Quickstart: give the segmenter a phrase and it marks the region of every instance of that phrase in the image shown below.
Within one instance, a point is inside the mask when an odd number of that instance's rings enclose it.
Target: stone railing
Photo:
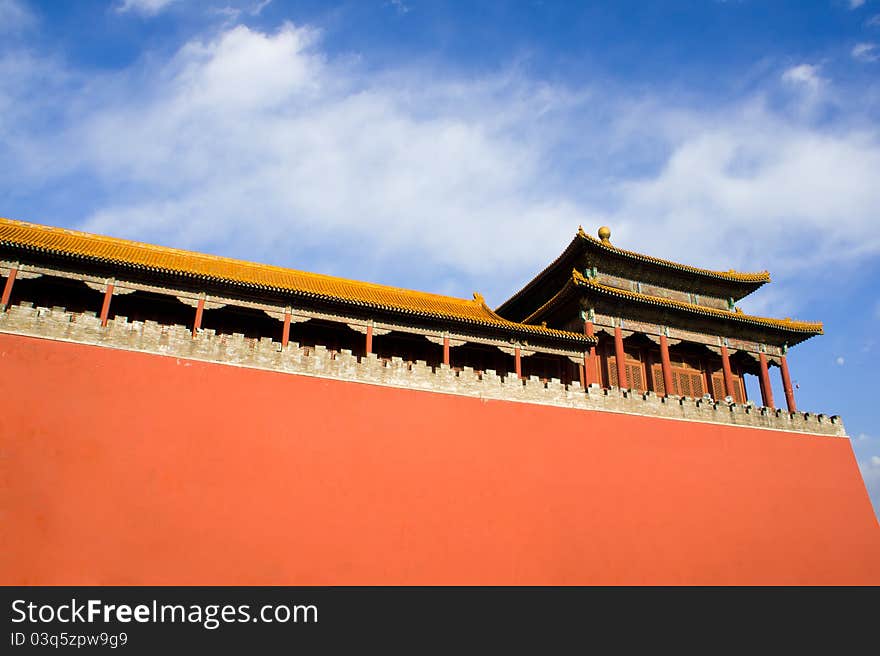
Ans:
[[[556,379],[545,382],[536,377],[518,381],[513,373],[503,377],[490,370],[478,372],[467,366],[458,371],[446,365],[431,366],[423,361],[409,362],[397,357],[387,361],[372,355],[357,357],[349,351],[332,352],[321,346],[303,347],[292,341],[286,348],[269,338],[248,339],[239,334],[232,335],[216,334],[211,330],[202,330],[195,338],[186,326],[131,321],[119,316],[103,327],[94,313],[72,314],[60,308],[36,308],[23,304],[8,308],[0,317],[0,332],[101,346],[287,373],[481,398],[692,421],[836,436],[846,436],[840,417],[756,407],[751,404],[728,404],[707,398],[659,397],[652,392],[641,393],[614,388],[606,390],[594,384],[585,390],[578,382],[566,386]]]

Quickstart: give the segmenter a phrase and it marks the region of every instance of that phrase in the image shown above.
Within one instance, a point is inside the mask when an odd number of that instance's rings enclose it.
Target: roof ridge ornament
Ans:
[[[610,240],[611,236],[611,229],[607,226],[601,226],[598,230],[598,235],[602,243],[610,246],[611,244]]]

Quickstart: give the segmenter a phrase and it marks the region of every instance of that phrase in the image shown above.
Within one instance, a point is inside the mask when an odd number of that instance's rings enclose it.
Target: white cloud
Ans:
[[[855,9],[860,7],[864,5],[865,4],[865,0],[849,0],[849,5],[850,9]]]
[[[864,62],[875,62],[880,60],[880,52],[878,52],[878,46],[874,43],[859,43],[853,47],[851,54],[854,59]]]
[[[256,16],[261,14],[264,8],[271,4],[272,0],[260,0],[247,11],[252,15]]]
[[[822,82],[822,78],[819,75],[819,67],[815,65],[801,64],[790,68],[783,72],[782,77],[783,81],[795,85],[800,85],[807,88],[811,92],[817,92]]]
[[[880,14],[876,14],[866,21],[867,26],[875,27],[880,26]]]
[[[406,14],[412,9],[402,1],[404,0],[390,0],[386,4],[394,7],[397,12],[401,14]]]
[[[219,8],[212,8],[212,12],[226,17],[228,26],[237,23],[242,14],[245,13],[251,16],[259,16],[266,7],[271,4],[272,0],[260,0],[245,8],[234,7],[229,5]]]
[[[97,210],[81,224],[86,229],[192,247],[238,241],[293,265],[318,241],[337,267],[346,266],[334,244],[357,249],[356,265],[381,265],[402,260],[463,272],[522,271],[522,261],[533,262],[536,242],[550,251],[558,249],[586,217],[571,200],[541,193],[533,181],[542,177],[540,157],[521,128],[544,104],[556,102],[552,95],[531,88],[518,100],[515,86],[502,81],[486,85],[440,82],[421,91],[422,79],[374,80],[361,77],[343,64],[330,66],[315,46],[316,32],[288,25],[271,35],[238,26],[208,41],[190,41],[140,89],[114,89],[115,101],[87,109],[70,128],[63,144],[25,142],[21,149],[31,154],[34,175],[58,165],[54,148],[61,147],[83,167],[105,180],[135,188],[140,193]],[[506,234],[505,248],[492,248]]]
[[[0,115],[0,141],[17,164],[4,183],[15,189],[33,189],[73,173],[97,179],[102,187],[121,190],[73,220],[86,229],[195,249],[215,251],[448,292],[449,278],[480,280],[492,303],[557,255],[580,223],[590,230],[605,222],[613,226],[615,244],[713,268],[795,270],[838,259],[841,248],[853,258],[880,253],[875,217],[880,195],[874,172],[880,169],[880,136],[873,123],[839,122],[830,130],[802,114],[771,107],[760,93],[710,110],[660,95],[631,97],[601,86],[577,91],[532,81],[514,72],[471,80],[417,69],[368,74],[352,60],[327,58],[315,30],[287,25],[272,34],[237,26],[185,44],[171,58],[151,57],[129,71],[75,82],[62,70],[53,86],[41,74],[38,92],[0,75],[0,108],[15,108],[15,113]],[[811,85],[818,69],[804,64],[781,74],[786,82]],[[34,119],[55,111],[62,129],[44,133]],[[626,167],[633,159],[650,163],[635,173]],[[55,217],[23,217],[54,223]]]
[[[687,116],[687,122],[663,168],[654,176],[626,184],[622,212],[627,239],[637,239],[635,224],[651,222],[653,239],[660,233],[662,250],[694,253],[706,266],[717,266],[726,260],[733,265],[761,264],[763,253],[774,252],[773,262],[762,261],[777,272],[801,270],[828,259],[853,233],[861,236],[847,246],[864,254],[880,250],[880,237],[873,217],[880,202],[880,189],[870,181],[880,164],[880,150],[876,134],[859,131],[831,133],[796,123],[761,106],[730,109],[717,116]]]
[[[117,12],[122,13],[132,11],[147,16],[152,16],[158,13],[177,0],[122,0],[122,2],[117,8]]]
[[[835,361],[836,365],[843,366],[845,363],[845,358],[841,356],[838,356]]]

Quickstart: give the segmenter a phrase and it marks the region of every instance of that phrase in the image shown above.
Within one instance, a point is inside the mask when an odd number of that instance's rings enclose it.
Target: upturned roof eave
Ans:
[[[798,338],[796,343],[817,335],[825,334],[822,323],[795,321],[788,319],[778,319],[721,310],[684,302],[623,290],[606,285],[585,277],[574,269],[570,278],[556,294],[528,317],[524,318],[524,322],[539,320],[549,311],[560,304],[574,300],[573,295],[581,295],[586,291],[630,301],[643,305],[660,307],[692,316],[701,316],[716,319],[733,324],[744,324],[778,333],[782,336],[792,336]]]
[[[589,249],[606,256],[621,257],[643,265],[654,267],[659,271],[671,271],[730,286],[734,300],[740,300],[771,280],[768,271],[750,273],[731,270],[726,272],[699,268],[670,261],[619,248],[589,235],[580,227],[572,240],[562,253],[518,291],[496,308],[496,312],[503,316],[520,300],[539,286],[547,277],[564,269],[572,268],[573,260]]]
[[[740,272],[732,269],[725,271],[706,269],[676,262],[616,247],[612,244],[596,238],[579,229],[576,239],[582,239],[584,243],[595,249],[642,263],[655,266],[664,270],[672,270],[701,278],[751,289],[748,293],[771,281],[768,271],[754,272]],[[734,298],[738,300],[742,296]]]

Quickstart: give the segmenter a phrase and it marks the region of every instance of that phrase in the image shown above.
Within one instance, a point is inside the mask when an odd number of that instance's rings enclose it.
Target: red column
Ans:
[[[448,336],[443,336],[443,364],[450,366],[450,340]]]
[[[101,312],[100,316],[101,326],[106,326],[108,318],[111,300],[113,293],[114,287],[113,283],[109,283],[106,288]]]
[[[596,358],[596,347],[592,344],[585,358],[585,379],[584,381],[587,386],[591,384],[601,382],[596,380],[597,373]],[[585,334],[590,337],[594,337],[594,327],[592,321],[585,321]]]
[[[367,327],[365,348],[366,354],[372,354],[373,329],[373,325],[368,325]]]
[[[625,353],[623,344],[622,331],[620,326],[615,326],[615,353],[618,376],[618,386],[622,389],[627,389],[629,386],[627,379],[625,361]]]
[[[522,379],[521,364],[521,351],[519,346],[516,346],[514,355],[515,359],[515,372],[518,379]]]
[[[673,385],[673,381],[671,363],[667,337],[661,333],[660,338],[661,366],[666,396],[674,395],[675,391]]]
[[[786,356],[782,355],[780,359],[780,368],[783,385],[788,411],[792,413],[797,412],[789,371],[787,363]]]
[[[285,347],[287,346],[289,342],[291,319],[291,312],[289,308],[285,308],[283,323],[282,340],[282,346]]]
[[[13,286],[18,270],[17,268],[11,268],[11,269],[5,283],[2,295],[0,298],[0,305],[5,307],[9,302]]]
[[[773,399],[772,390],[769,377],[768,365],[765,353],[759,353],[760,373],[760,385],[763,405],[771,409],[775,407]]]
[[[193,331],[192,332],[194,338],[197,334],[201,326],[202,319],[204,308],[205,302],[205,298],[199,298],[194,323]]]
[[[722,367],[724,380],[725,394],[734,399],[736,398],[733,378],[728,349],[724,344],[721,347]]]

